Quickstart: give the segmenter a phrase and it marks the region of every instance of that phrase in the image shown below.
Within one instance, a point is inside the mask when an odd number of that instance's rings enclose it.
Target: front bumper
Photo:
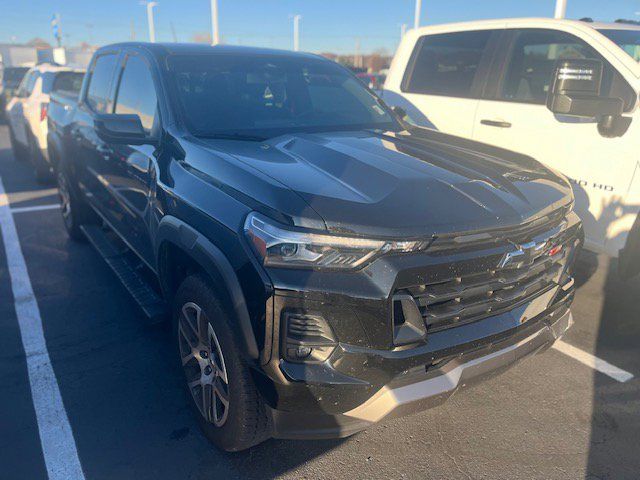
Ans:
[[[381,388],[361,404],[343,413],[328,413],[292,412],[270,409],[274,437],[298,439],[345,437],[361,431],[382,420],[421,411],[442,403],[461,388],[501,372],[526,357],[545,350],[566,332],[573,322],[570,310],[566,308],[553,311],[545,317],[531,321],[531,325],[524,325],[512,335],[502,340],[453,356],[434,365],[417,367],[402,373]]]

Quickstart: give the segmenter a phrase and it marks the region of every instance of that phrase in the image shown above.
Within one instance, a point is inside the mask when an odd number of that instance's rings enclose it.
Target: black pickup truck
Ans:
[[[417,411],[441,402],[463,385],[499,371],[526,356],[546,349],[570,327],[573,284],[570,268],[583,236],[567,180],[525,156],[405,124],[350,72],[330,61],[314,55],[241,47],[130,43],[101,47],[91,62],[78,102],[50,112],[49,152],[55,157],[64,221],[71,238],[89,238],[151,319],[162,319],[170,311],[175,337],[175,359],[184,372],[187,395],[208,438],[225,450],[241,450],[268,438],[327,438],[351,435],[385,418]]]

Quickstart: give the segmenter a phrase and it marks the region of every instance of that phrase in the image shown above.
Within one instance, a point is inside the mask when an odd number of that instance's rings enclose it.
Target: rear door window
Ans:
[[[494,30],[480,30],[423,36],[418,42],[408,69],[403,85],[403,92],[467,98],[476,97],[473,87],[482,61]]]
[[[96,112],[101,113],[109,113],[112,106],[110,95],[111,89],[111,83],[115,69],[116,69],[118,56],[114,53],[100,55],[96,60],[92,69],[86,98],[86,102],[89,107]]]

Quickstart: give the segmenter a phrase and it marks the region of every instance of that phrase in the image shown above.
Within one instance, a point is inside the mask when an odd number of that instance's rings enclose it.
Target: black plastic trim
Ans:
[[[238,330],[244,342],[247,355],[252,359],[258,359],[259,353],[255,336],[251,323],[244,295],[236,274],[231,264],[222,251],[201,234],[184,222],[173,216],[165,216],[160,222],[156,239],[156,258],[159,254],[159,248],[165,240],[173,243],[188,252],[191,257],[209,274],[219,274],[225,284],[228,293],[231,299],[233,308],[238,320]]]

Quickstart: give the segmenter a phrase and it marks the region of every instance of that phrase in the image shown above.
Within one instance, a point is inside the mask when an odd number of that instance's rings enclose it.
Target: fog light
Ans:
[[[312,348],[307,346],[298,346],[297,348],[293,349],[292,348],[295,358],[299,359],[303,359],[309,356],[312,352]]]
[[[288,360],[297,362],[306,361],[322,362],[328,358],[337,344],[334,334],[325,319],[318,315],[303,314],[299,313],[285,312],[283,316],[284,333],[283,338],[285,357]]]

